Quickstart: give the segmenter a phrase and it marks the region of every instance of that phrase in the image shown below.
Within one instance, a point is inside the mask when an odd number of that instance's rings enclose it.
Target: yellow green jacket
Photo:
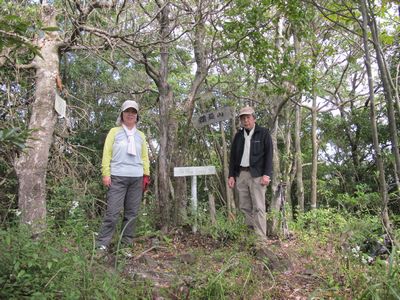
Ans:
[[[128,138],[122,126],[115,127],[110,130],[106,138],[103,150],[102,165],[102,176],[108,176],[113,175],[117,176],[136,177],[140,177],[144,175],[150,175],[150,165],[148,151],[148,146],[145,135],[142,131],[136,130],[134,137],[135,137],[136,151],[137,155],[132,155],[127,153],[128,142]]]

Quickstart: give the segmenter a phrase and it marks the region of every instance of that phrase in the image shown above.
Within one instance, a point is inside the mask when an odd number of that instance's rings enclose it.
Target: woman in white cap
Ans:
[[[131,245],[133,239],[135,222],[139,209],[143,194],[150,182],[150,174],[148,150],[145,134],[136,128],[137,123],[139,119],[139,107],[136,101],[130,100],[126,100],[123,104],[116,122],[117,127],[112,128],[109,132],[106,138],[103,151],[102,166],[102,180],[104,185],[108,187],[107,200],[107,208],[99,234],[96,241],[96,246],[100,255],[105,253],[112,239],[119,216],[122,209],[124,210],[124,214],[122,226],[121,243],[125,249]]]

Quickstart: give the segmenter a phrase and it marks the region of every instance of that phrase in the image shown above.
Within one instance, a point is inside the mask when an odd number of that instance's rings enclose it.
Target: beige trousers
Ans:
[[[236,187],[238,192],[239,198],[239,209],[243,212],[245,216],[245,220],[246,224],[253,227],[256,234],[264,239],[266,238],[266,212],[265,195],[267,186],[260,184],[261,177],[253,178],[249,171],[241,171],[239,176],[236,180]]]

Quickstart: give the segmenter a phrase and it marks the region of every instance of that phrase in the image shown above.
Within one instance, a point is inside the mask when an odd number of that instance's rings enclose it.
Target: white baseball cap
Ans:
[[[126,100],[122,105],[118,116],[116,121],[116,125],[121,125],[121,113],[129,108],[134,108],[138,114],[139,112],[139,106],[137,102],[133,100]]]
[[[128,100],[124,102],[121,108],[121,112],[122,112],[128,109],[129,108],[134,108],[138,113],[139,111],[139,106],[137,102],[133,100]]]

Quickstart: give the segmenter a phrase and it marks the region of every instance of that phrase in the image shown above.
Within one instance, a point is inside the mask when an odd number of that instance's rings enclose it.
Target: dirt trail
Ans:
[[[194,278],[188,273],[199,272],[199,268],[222,270],[225,260],[215,261],[209,266],[205,261],[203,266],[199,265],[199,255],[206,255],[230,246],[201,235],[184,232],[175,232],[167,242],[158,240],[157,238],[137,239],[131,252],[132,256],[124,259],[124,266],[123,275],[134,280],[144,280],[152,282],[154,288],[153,299],[191,299],[189,292],[190,288],[194,286]],[[250,298],[245,296],[237,299],[265,299],[265,294],[272,299],[309,299],[311,295],[317,295],[316,299],[328,299],[329,295],[325,295],[321,298],[326,287],[326,283],[314,266],[318,265],[311,256],[302,254],[302,246],[296,239],[296,237],[286,241],[269,241],[265,246],[255,249],[253,253],[248,254],[254,259],[254,270],[263,281],[265,277],[265,284],[260,287],[259,296],[252,294]],[[321,249],[319,259],[330,259],[326,249]],[[109,260],[110,266],[115,264],[115,257],[110,255]],[[157,289],[163,291],[164,298],[158,295]],[[165,291],[169,292],[169,296],[165,298]],[[189,268],[193,268],[193,272],[187,272]]]

